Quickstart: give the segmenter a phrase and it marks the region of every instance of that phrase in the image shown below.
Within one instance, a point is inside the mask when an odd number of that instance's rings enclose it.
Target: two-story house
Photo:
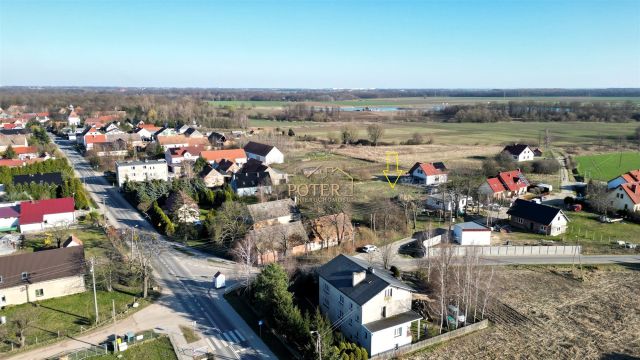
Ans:
[[[340,254],[318,269],[319,279],[319,301],[321,312],[327,316],[330,321],[346,338],[363,346],[371,356],[412,343],[411,323],[421,320],[420,315],[411,310],[413,288],[393,277],[388,271],[370,266],[365,260]]]
[[[531,231],[531,232],[553,236],[556,236],[566,232],[569,219],[562,210],[551,206],[540,204],[528,200],[517,199],[510,208],[507,213],[510,217],[510,224],[515,227]]]
[[[517,144],[506,145],[502,152],[512,157],[514,161],[518,162],[529,161],[534,160],[535,154],[533,150],[529,146],[525,144],[519,144],[515,143]]]
[[[446,183],[448,178],[446,166],[442,162],[438,162],[426,163],[417,162],[413,166],[408,172],[412,179],[414,183],[426,185],[436,185]]]
[[[168,168],[166,160],[161,160],[130,161],[126,162],[116,162],[116,175],[119,188],[127,181],[144,182],[157,179],[167,181],[168,179]]]

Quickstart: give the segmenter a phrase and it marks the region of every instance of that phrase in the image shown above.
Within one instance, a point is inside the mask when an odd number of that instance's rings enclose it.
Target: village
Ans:
[[[577,182],[562,155],[556,155],[550,145],[542,147],[518,143],[507,144],[479,169],[451,166],[444,161],[415,162],[409,169],[388,174],[384,163],[369,165],[368,176],[347,167],[301,161],[296,143],[310,142],[291,130],[254,127],[233,129],[208,129],[196,123],[170,126],[131,120],[125,111],[95,111],[86,115],[81,107],[65,106],[52,118],[48,112],[28,112],[29,106],[13,105],[0,113],[0,176],[3,200],[0,207],[0,308],[71,296],[82,296],[93,287],[95,314],[83,324],[99,326],[96,273],[100,296],[112,299],[124,313],[153,302],[165,280],[150,275],[164,244],[191,262],[195,256],[236,264],[215,272],[214,288],[231,288],[223,294],[248,325],[262,315],[270,326],[277,356],[307,358],[323,351],[327,357],[384,358],[410,352],[487,327],[501,304],[491,300],[493,285],[486,263],[508,261],[518,264],[543,264],[549,260],[574,266],[593,254],[637,255],[637,243],[590,230],[601,226],[624,227],[637,235],[640,210],[640,168],[625,172],[607,182]],[[36,320],[18,311],[1,317],[13,330],[4,334],[4,349],[29,348],[29,328]],[[232,333],[220,341],[240,347],[249,334]],[[367,131],[374,145],[384,129],[371,124]],[[110,208],[123,208],[129,207],[130,215],[115,214]],[[334,148],[357,147],[350,138]],[[134,300],[114,295],[114,291],[135,294]],[[113,226],[140,217],[136,225]],[[399,153],[388,150],[386,160],[397,158]],[[371,190],[389,187],[370,198]]]

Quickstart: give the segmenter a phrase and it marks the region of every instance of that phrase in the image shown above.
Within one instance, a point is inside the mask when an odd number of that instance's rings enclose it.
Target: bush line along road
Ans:
[[[60,149],[67,157],[81,178],[85,183],[85,187],[100,207],[104,206],[105,214],[112,225],[119,228],[133,227],[156,235],[160,240],[161,248],[153,261],[153,267],[158,283],[172,293],[164,296],[158,301],[163,305],[183,312],[186,324],[192,325],[194,321],[197,327],[203,334],[211,352],[223,359],[277,359],[262,341],[249,327],[224,298],[222,292],[212,291],[211,280],[213,275],[220,267],[211,265],[200,257],[192,258],[174,249],[122,196],[102,175],[94,170],[69,142],[50,134]],[[189,269],[203,269],[196,275]],[[159,323],[158,329],[163,329]]]

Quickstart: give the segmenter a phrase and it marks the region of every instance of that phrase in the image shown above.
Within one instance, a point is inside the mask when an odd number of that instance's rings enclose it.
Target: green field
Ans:
[[[332,101],[328,102],[310,101],[303,102],[310,105],[321,106],[367,106],[371,107],[382,106],[393,106],[405,108],[423,108],[435,105],[447,104],[452,105],[466,105],[482,103],[501,103],[513,101],[559,102],[579,102],[583,103],[602,102],[621,102],[630,101],[636,103],[640,103],[640,97],[440,97],[436,96],[434,97],[411,97],[389,98],[361,99]],[[210,104],[220,107],[230,106],[235,107],[258,108],[278,108],[282,107],[286,104],[296,104],[296,102],[280,101],[263,101],[241,100],[225,100],[223,101],[209,101]]]
[[[577,166],[580,174],[588,179],[607,181],[612,179],[628,171],[640,168],[640,152],[624,152],[622,153],[613,153],[594,155],[582,156],[576,157]]]
[[[587,122],[521,122],[479,123],[450,123],[434,122],[412,123],[392,121],[384,123],[385,130],[381,142],[395,142],[407,140],[415,133],[421,134],[425,137],[431,136],[436,144],[493,145],[514,142],[528,143],[533,145],[537,144],[545,129],[549,129],[552,136],[554,145],[596,144],[600,141],[607,142],[617,142],[620,137],[632,137],[638,125],[637,123],[620,123],[613,126],[607,123]],[[338,137],[342,123],[290,122],[262,120],[251,120],[250,125],[254,127],[271,128],[279,127],[284,129],[292,128],[297,136],[308,135],[326,139],[330,137]],[[358,137],[363,138],[367,136],[365,126],[359,126]]]
[[[171,360],[178,359],[175,353],[171,343],[168,337],[164,336],[148,341],[138,345],[133,345],[127,350],[121,353],[105,355],[91,358],[93,360],[123,359],[126,360]]]

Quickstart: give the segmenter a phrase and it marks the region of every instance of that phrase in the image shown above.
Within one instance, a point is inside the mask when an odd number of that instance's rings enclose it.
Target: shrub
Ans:
[[[541,174],[555,174],[560,170],[560,166],[559,162],[553,159],[540,159],[542,160],[537,160],[532,163],[532,169],[534,173]]]
[[[395,278],[399,278],[401,277],[401,273],[399,269],[394,265],[393,264],[390,268],[390,270]]]

